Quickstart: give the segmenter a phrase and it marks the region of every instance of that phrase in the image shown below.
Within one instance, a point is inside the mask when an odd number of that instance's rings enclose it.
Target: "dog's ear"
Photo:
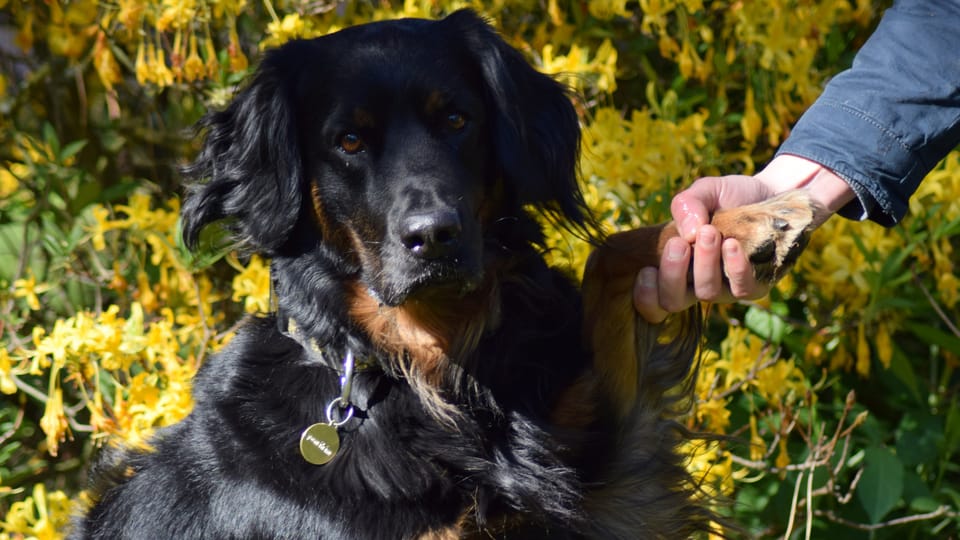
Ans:
[[[304,42],[293,42],[267,54],[249,84],[241,90],[225,110],[209,114],[198,125],[206,135],[201,150],[195,161],[182,171],[188,180],[187,196],[181,212],[183,240],[188,248],[196,249],[201,231],[207,224],[228,219],[227,225],[240,246],[270,256],[287,240],[300,212],[303,168],[295,111],[295,92],[298,69],[296,58],[302,58]]]
[[[568,89],[550,77],[535,70],[519,52],[505,42],[490,25],[470,10],[461,10],[446,18],[445,23],[453,26],[478,65],[486,87],[487,100],[492,111],[492,129],[496,156],[507,184],[514,189],[521,204],[531,204],[548,213],[557,213],[582,229],[591,222],[577,179],[580,135],[578,118]]]

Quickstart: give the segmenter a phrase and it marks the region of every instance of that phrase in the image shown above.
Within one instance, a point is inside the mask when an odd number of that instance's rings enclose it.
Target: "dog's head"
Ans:
[[[225,110],[211,115],[202,123],[207,133],[202,152],[186,174],[196,180],[183,207],[183,235],[188,246],[195,246],[204,225],[227,218],[236,237],[246,248],[275,258],[318,249],[340,254],[337,271],[355,277],[379,303],[396,306],[415,296],[435,292],[456,296],[473,290],[483,281],[490,259],[503,251],[538,240],[539,231],[526,212],[532,207],[581,227],[588,220],[576,179],[579,132],[577,117],[564,87],[533,69],[480,18],[467,10],[437,21],[411,19],[367,24],[308,41],[294,41],[266,54],[253,79]]]

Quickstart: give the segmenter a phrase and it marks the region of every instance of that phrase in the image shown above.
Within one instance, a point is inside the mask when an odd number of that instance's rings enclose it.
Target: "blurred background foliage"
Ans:
[[[670,196],[701,175],[752,172],[765,162],[830,76],[848,65],[888,3],[865,0],[495,0],[343,1],[335,0],[0,0],[0,512],[0,538],[59,538],[84,494],[85,466],[102,444],[143,444],[153,429],[177,421],[190,411],[190,378],[204,358],[227,341],[242,314],[268,309],[267,261],[185,253],[177,238],[178,169],[197,149],[191,126],[205,111],[225,105],[263,50],[293,38],[318,36],[360,22],[405,16],[437,17],[464,6],[483,12],[536,67],[577,88],[584,133],[582,172],[590,202],[610,231],[668,218]],[[690,466],[707,491],[727,501],[720,510],[758,538],[957,538],[960,506],[960,441],[957,248],[960,237],[960,154],[953,152],[932,174],[912,201],[910,217],[894,230],[834,218],[818,231],[794,273],[762,302],[713,307],[689,426],[730,437],[723,442],[689,443]],[[548,254],[557,264],[581,267],[588,247],[557,231]]]

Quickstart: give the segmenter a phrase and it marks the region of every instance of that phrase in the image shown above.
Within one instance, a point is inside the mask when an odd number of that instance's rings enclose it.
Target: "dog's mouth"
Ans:
[[[368,285],[371,295],[381,303],[393,307],[399,306],[411,300],[430,303],[455,301],[477,290],[483,282],[484,274],[482,269],[472,269],[456,263],[446,264],[434,263],[418,272],[401,276],[386,280],[379,286]]]

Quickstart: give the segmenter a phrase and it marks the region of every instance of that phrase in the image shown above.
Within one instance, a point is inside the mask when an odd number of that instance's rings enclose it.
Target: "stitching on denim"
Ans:
[[[820,98],[822,104],[848,113],[870,124],[888,138],[894,141],[904,150],[913,154],[911,147],[897,134],[875,119],[866,113],[836,100],[829,98]]]

